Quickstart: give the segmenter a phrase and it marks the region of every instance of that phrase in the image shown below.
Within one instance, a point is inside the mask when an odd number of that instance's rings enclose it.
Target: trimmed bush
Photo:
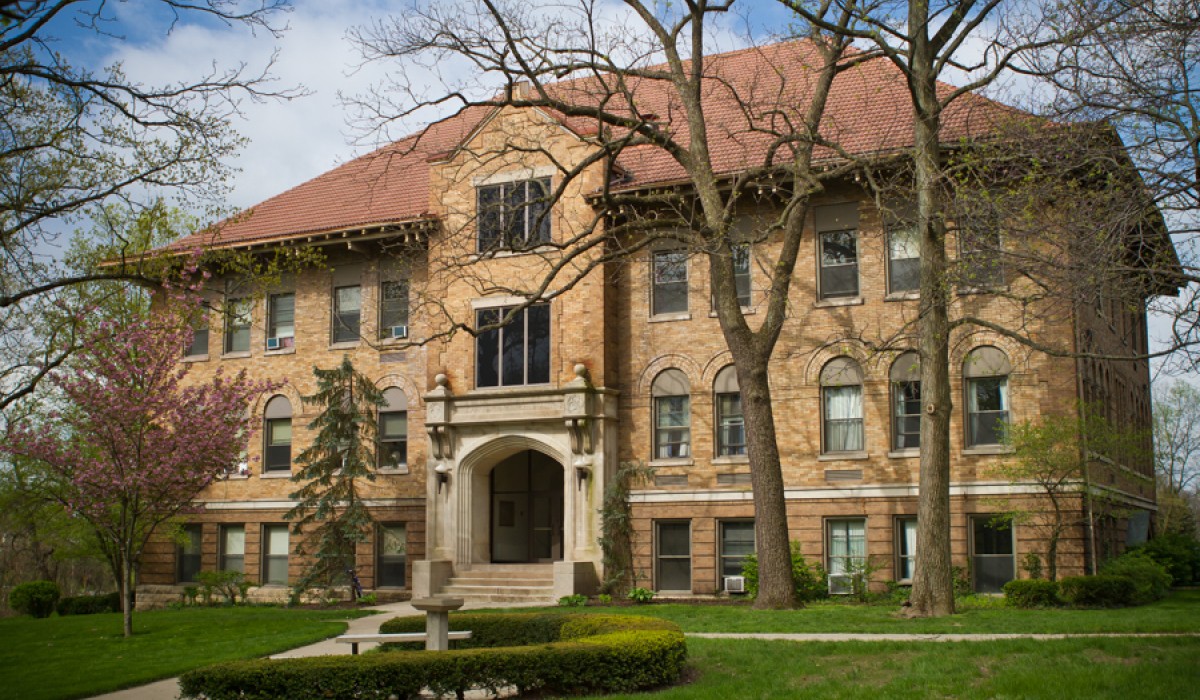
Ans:
[[[106,594],[69,597],[59,599],[56,610],[60,616],[97,614],[117,612],[121,612],[120,594],[117,592]]]
[[[1200,583],[1200,542],[1193,537],[1177,533],[1165,533],[1132,550],[1144,553],[1166,568],[1172,578],[1174,585],[1184,585]]]
[[[1142,605],[1164,598],[1170,590],[1172,578],[1167,569],[1143,552],[1129,552],[1105,563],[1101,568],[1101,574],[1125,576],[1133,582],[1135,589],[1132,601],[1133,605]]]
[[[1119,607],[1131,605],[1135,594],[1135,586],[1132,580],[1125,576],[1098,575],[1094,576],[1081,576],[1064,578],[1059,581],[1060,597],[1069,604],[1076,607]]]
[[[16,612],[36,618],[48,618],[54,610],[60,595],[60,590],[54,582],[44,580],[24,583],[13,588],[9,596],[9,606]]]
[[[471,629],[473,638],[458,643],[473,646],[444,652],[400,651],[293,659],[260,659],[227,663],[189,672],[180,677],[181,695],[209,700],[271,700],[284,697],[296,700],[337,700],[341,698],[409,698],[428,688],[436,695],[454,694],[473,687],[493,692],[515,686],[520,693],[569,694],[606,694],[635,691],[677,682],[687,657],[683,632],[672,622],[638,616],[570,614],[469,614],[451,616],[451,629]],[[383,632],[403,632],[424,630],[424,616],[393,619],[380,626]],[[501,640],[529,640],[518,646],[497,645]]]
[[[1019,579],[1007,582],[1002,588],[1006,599],[1010,605],[1020,608],[1030,608],[1053,607],[1061,604],[1058,597],[1058,582],[1039,579]]]

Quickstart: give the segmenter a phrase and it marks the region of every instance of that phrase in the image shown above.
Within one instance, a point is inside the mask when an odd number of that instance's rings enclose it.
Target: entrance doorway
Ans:
[[[491,561],[495,563],[529,563],[554,561],[563,559],[563,499],[564,479],[562,466],[553,459],[539,452],[527,450],[500,461],[490,474],[491,511],[490,520]]]

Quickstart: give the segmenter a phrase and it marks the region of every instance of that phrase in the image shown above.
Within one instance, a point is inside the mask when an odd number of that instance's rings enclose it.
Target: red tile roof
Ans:
[[[260,243],[320,233],[430,218],[430,163],[452,151],[494,111],[492,107],[471,107],[414,135],[356,159],[266,201],[214,229],[189,236],[171,247]],[[728,174],[762,163],[775,132],[802,119],[815,74],[816,50],[807,42],[797,40],[706,57],[703,99],[713,166],[718,174]],[[877,58],[863,62],[841,74],[835,81],[821,126],[821,135],[853,154],[892,153],[912,144],[911,108],[904,76],[887,59]],[[955,101],[942,117],[944,143],[993,131],[998,122],[1024,113],[974,94],[968,94]],[[623,150],[617,161],[631,179],[623,188],[684,181],[684,169],[660,148],[644,145]],[[642,115],[654,114],[680,143],[687,144],[688,131],[676,93],[662,81],[642,79],[633,88],[635,106]],[[605,93],[594,78],[558,82],[549,87],[557,96],[579,104],[594,105]],[[594,119],[557,115],[565,126],[584,136],[598,133]],[[837,159],[837,153],[825,147],[817,151],[817,159]]]

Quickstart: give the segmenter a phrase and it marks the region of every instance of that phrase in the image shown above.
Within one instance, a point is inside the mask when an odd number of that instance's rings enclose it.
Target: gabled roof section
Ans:
[[[214,227],[177,241],[171,248],[252,246],[354,231],[391,230],[430,221],[430,163],[446,158],[495,113],[495,106],[473,106],[416,134],[356,159],[266,201]],[[820,56],[807,41],[791,41],[706,57],[704,95],[710,150],[718,175],[731,174],[748,167],[762,166],[775,132],[800,121],[811,93]],[[836,78],[820,134],[851,154],[894,153],[912,144],[912,115],[905,79],[891,62],[879,57],[859,63]],[[605,109],[652,115],[682,143],[687,143],[688,131],[679,100],[668,81],[630,78],[634,105],[608,97]],[[956,100],[943,116],[943,140],[947,142],[987,134],[999,121],[1030,116],[971,93]],[[614,164],[626,174],[621,189],[683,182],[685,171],[662,149],[646,145],[625,149]],[[596,76],[558,82],[547,87],[555,96],[576,104],[597,105],[608,95]],[[541,110],[570,131],[584,138],[600,133],[596,119]],[[839,160],[840,153],[823,147],[817,151],[818,160]]]

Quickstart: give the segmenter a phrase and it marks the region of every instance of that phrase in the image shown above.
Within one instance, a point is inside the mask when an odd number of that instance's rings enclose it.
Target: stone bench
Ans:
[[[338,636],[335,641],[339,643],[346,643],[351,644],[352,654],[358,655],[358,643],[381,643],[428,642],[428,633],[396,633],[388,634],[378,633],[376,634],[349,634]],[[451,641],[469,639],[472,633],[468,631],[449,631],[446,638]]]

